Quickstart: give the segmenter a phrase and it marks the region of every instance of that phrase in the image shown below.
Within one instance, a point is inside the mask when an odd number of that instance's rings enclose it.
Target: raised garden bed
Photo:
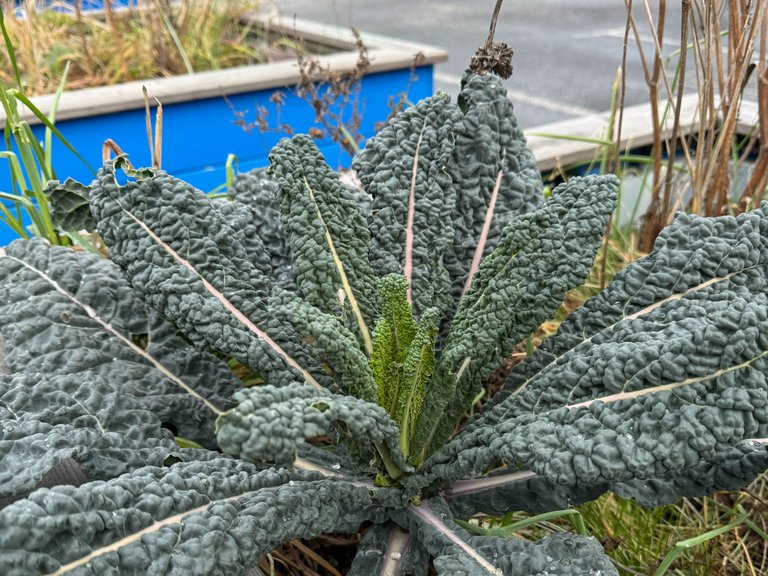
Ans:
[[[150,165],[145,118],[145,102],[142,89],[145,85],[153,104],[155,98],[162,103],[164,115],[162,167],[203,190],[210,190],[224,182],[227,156],[234,153],[241,171],[267,164],[267,153],[286,133],[278,125],[287,124],[297,133],[318,129],[313,108],[291,90],[301,79],[297,64],[293,59],[272,63],[66,92],[62,95],[56,118],[57,127],[92,166],[100,166],[104,141],[111,138],[126,152],[136,166]],[[357,131],[364,137],[371,136],[377,123],[385,121],[391,114],[392,97],[407,93],[408,101],[417,101],[433,93],[433,64],[447,60],[446,50],[370,34],[361,34],[370,63],[361,81],[357,101],[362,120]],[[350,73],[358,66],[358,56],[353,33],[347,29],[300,20],[275,18],[260,19],[266,33],[291,37],[321,48],[322,55],[316,57],[319,66],[336,74]],[[58,141],[53,144],[53,164],[57,174],[89,182],[93,173]],[[346,166],[350,156],[326,134],[316,142],[332,166]],[[264,108],[269,129],[247,131],[237,122],[256,123],[258,110]],[[44,113],[51,108],[54,96],[33,97],[34,102]],[[0,171],[0,190],[10,189],[8,170]],[[274,102],[276,92],[285,96],[278,110]],[[0,246],[10,241],[7,231],[1,231]],[[33,124],[37,119],[26,111],[23,118]],[[34,132],[42,139],[44,127],[37,125]],[[0,128],[5,126],[5,115],[0,111]]]

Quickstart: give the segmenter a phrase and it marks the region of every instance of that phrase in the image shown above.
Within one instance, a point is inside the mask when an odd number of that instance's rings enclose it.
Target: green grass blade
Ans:
[[[13,130],[14,137],[21,157],[22,163],[29,182],[31,191],[42,189],[44,184],[40,175],[40,169],[38,159],[41,158],[42,150],[33,133],[29,125],[25,120],[16,124]]]
[[[186,70],[188,74],[194,74],[195,72],[190,60],[173,25],[164,10],[159,10],[161,16],[164,24],[183,61]]]
[[[586,525],[580,511],[573,509],[563,509],[540,514],[526,518],[498,528],[484,528],[455,518],[455,522],[467,530],[476,534],[506,538],[511,536],[516,532],[536,524],[558,518],[568,516],[573,523],[577,533],[581,535],[587,535]]]
[[[24,209],[32,221],[32,224],[37,235],[42,236],[50,240],[48,236],[44,234],[46,228],[46,224],[36,206],[29,198],[0,192],[0,199],[4,199],[13,202]],[[20,217],[17,219],[13,219],[18,222],[19,226],[24,227]],[[15,227],[11,226],[12,228],[16,229]]]
[[[6,48],[11,63],[18,88],[22,89],[21,77],[16,57],[15,50],[5,24],[4,15],[3,10],[0,10],[0,28]]]
[[[238,163],[238,159],[237,155],[232,153],[228,154],[225,166],[226,172],[226,186],[227,190],[231,190],[233,185]]]
[[[35,105],[31,101],[26,95],[17,90],[10,90],[13,96],[25,105],[38,119],[41,123],[51,130],[54,135],[88,168],[91,173],[95,176],[96,172],[85,159],[69,142],[63,135]]]
[[[530,334],[526,339],[525,343],[526,349],[526,357],[528,358],[532,356],[535,350],[533,334]]]
[[[23,197],[11,194],[0,192],[0,199],[15,203],[16,204],[23,204],[25,199]]]
[[[16,102],[15,98],[4,88],[0,84],[0,104],[2,105],[6,118],[3,134],[6,152],[11,150],[12,132],[11,127],[12,121],[18,118]]]
[[[177,445],[181,448],[185,448],[202,449],[203,446],[196,442],[192,440],[182,437],[176,436],[174,439]]]
[[[609,140],[598,138],[594,138],[583,136],[558,134],[537,132],[525,132],[527,137],[533,136],[538,137],[557,140],[572,141],[592,144],[609,147],[611,149],[615,148],[615,143]]]
[[[45,134],[45,139],[44,152],[42,166],[48,180],[57,179],[52,166],[52,130],[46,125]],[[48,119],[51,125],[55,125],[55,119],[61,96],[64,90],[66,81],[69,71],[70,62],[67,61],[62,77],[56,91],[53,102],[50,109]]]
[[[61,235],[70,241],[71,245],[80,247],[84,251],[89,252],[104,259],[105,254],[101,252],[93,242],[93,237],[89,236],[82,236],[76,232],[69,232],[63,231]]]
[[[663,576],[675,560],[689,549],[702,544],[707,541],[730,531],[743,524],[746,517],[743,516],[733,522],[690,539],[685,540],[677,543],[668,551],[663,560],[654,574],[654,576]]]
[[[0,154],[0,159],[5,159],[9,160],[13,192],[18,190],[19,195],[22,195],[27,188],[26,180],[17,156],[13,151],[2,151]]]
[[[213,189],[205,194],[210,198],[215,199],[228,197],[228,191],[232,188],[237,171],[238,159],[237,154],[229,153],[225,165],[225,182],[218,185]]]
[[[16,209],[17,213],[15,217],[6,206],[0,201],[0,221],[7,225],[9,227],[18,235],[23,238],[29,239],[30,236],[24,227],[21,217],[21,214],[18,208],[18,203]],[[1,196],[4,193],[0,193]]]
[[[358,154],[360,151],[360,147],[358,143],[354,137],[349,131],[344,124],[340,124],[339,128],[341,133],[344,136],[344,140],[348,142],[349,146],[351,147],[354,152],[354,154]]]
[[[754,522],[748,519],[744,519],[744,524],[748,527],[764,540],[768,543],[768,534],[762,529]]]
[[[59,244],[59,237],[51,218],[48,199],[44,192],[48,182],[51,178],[50,170],[46,170],[44,165],[46,153],[40,145],[28,123],[24,121],[19,124],[17,131],[19,135],[17,142],[25,166],[25,170],[30,182],[31,194],[34,198],[41,218],[41,223],[45,226],[37,232],[43,235],[53,244]]]

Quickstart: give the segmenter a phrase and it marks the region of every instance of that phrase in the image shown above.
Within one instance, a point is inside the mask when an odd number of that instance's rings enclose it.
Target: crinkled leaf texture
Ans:
[[[335,428],[338,436],[352,440],[356,444],[366,449],[364,460],[370,459],[372,448],[377,444],[386,445],[395,464],[405,470],[410,470],[399,448],[400,431],[384,409],[377,405],[349,396],[335,394],[306,385],[295,384],[280,388],[268,385],[245,389],[235,394],[235,398],[239,403],[237,407],[221,415],[217,421],[218,439],[220,445],[225,451],[251,461],[260,461],[290,464],[295,460],[298,446],[307,438],[328,434]]]
[[[232,405],[231,395],[241,384],[218,359],[184,345],[166,323],[152,317],[135,297],[113,263],[92,254],[51,246],[47,242],[18,240],[0,252],[0,336],[5,345],[0,382],[0,500],[4,504],[46,484],[110,478],[148,464],[161,465],[168,456],[181,454],[166,426],[182,436],[215,447],[213,428],[215,414]]]
[[[555,576],[573,576],[585,574],[601,574],[608,576],[619,574],[595,539],[566,533],[556,533],[533,542],[518,538],[505,538],[471,535],[454,522],[448,505],[440,498],[432,498],[410,508],[406,514],[394,514],[396,521],[407,527],[409,531],[434,558],[434,566],[437,574],[448,576],[469,576],[477,574],[494,574],[508,576],[546,575]]]
[[[113,163],[108,161],[99,172],[91,192],[92,210],[97,220],[100,234],[109,248],[111,257],[123,270],[134,290],[197,345],[224,351],[257,371],[272,384],[285,384],[301,378],[315,385],[330,384],[322,368],[291,325],[276,318],[269,311],[267,301],[272,291],[272,279],[253,264],[238,234],[231,228],[205,195],[191,186],[160,171],[147,178],[129,181],[123,186],[117,183],[116,167],[122,163],[120,157]]]
[[[179,451],[170,432],[161,428],[161,422],[152,412],[136,407],[138,403],[120,388],[120,384],[110,382],[94,374],[82,373],[77,375],[53,376],[32,373],[0,377],[0,499],[14,499],[30,491],[40,484],[44,476],[69,459],[75,461],[87,480],[109,479],[148,464],[160,466],[169,455]]]
[[[222,201],[211,204],[215,208],[238,235],[238,239],[245,250],[250,261],[259,271],[271,277],[274,271],[271,259],[262,239],[259,235],[260,230],[253,216],[253,211],[242,203],[230,201]]]
[[[150,410],[179,435],[210,447],[215,447],[213,426],[216,413],[232,406],[231,396],[240,386],[240,382],[222,362],[207,353],[191,349],[177,338],[171,326],[148,311],[126,282],[113,262],[91,254],[49,245],[43,240],[26,241],[18,240],[0,252],[0,332],[7,346],[4,361],[8,372],[49,375],[86,375],[115,385],[135,399],[135,407]]]
[[[459,305],[437,368],[424,402],[424,408],[417,423],[413,451],[427,456],[444,443],[459,418],[470,406],[482,383],[511,352],[512,346],[522,340],[557,310],[567,290],[582,284],[586,279],[615,204],[618,182],[614,177],[574,178],[556,189],[541,208],[513,219],[506,227],[496,249],[482,261]]]
[[[268,301],[270,311],[275,317],[291,324],[307,341],[311,341],[313,353],[332,365],[335,378],[335,385],[356,397],[368,401],[374,401],[376,397],[376,388],[366,355],[359,346],[355,335],[334,317],[321,312],[301,299],[296,293],[281,289],[275,285],[272,295]]]
[[[513,114],[513,107],[499,78],[493,75],[479,75],[468,73],[463,78],[458,104],[463,114],[463,128],[458,132],[449,168],[456,196],[456,206],[452,217],[454,233],[453,247],[446,252],[444,263],[452,278],[454,300],[458,300],[466,285],[468,275],[476,259],[490,253],[496,246],[506,225],[513,217],[536,209],[544,202],[542,180],[536,165],[536,161]]]
[[[501,465],[508,467],[508,483],[523,482],[535,474],[553,483],[575,488],[601,484],[649,504],[668,501],[681,496],[744,485],[765,469],[768,431],[768,296],[766,277],[768,257],[768,203],[759,209],[736,217],[703,218],[681,214],[659,237],[652,253],[621,272],[606,289],[574,313],[534,355],[510,374],[504,391],[478,416],[424,465],[422,481],[469,478]],[[460,487],[463,494],[504,486],[504,473],[490,478],[465,481]]]
[[[327,165],[322,154],[308,135],[298,135],[291,139],[283,139],[270,153],[271,170],[279,184],[276,195],[281,207],[283,229],[289,236],[298,286],[306,300],[324,312],[341,316],[349,328],[357,333],[362,346],[370,353],[372,325],[378,315],[376,279],[368,259],[370,235],[357,191],[343,184],[336,173]]]
[[[105,574],[190,576],[216,574],[240,575],[255,566],[259,559],[279,544],[295,538],[311,538],[324,531],[352,532],[364,521],[377,519],[380,513],[370,487],[325,478],[314,472],[290,472],[286,470],[260,470],[252,465],[231,459],[222,458],[203,462],[178,463],[168,468],[148,466],[107,482],[94,482],[79,487],[65,486],[38,490],[26,500],[15,503],[0,511],[0,573],[9,576],[33,576],[45,574],[70,574],[101,576]]]
[[[260,239],[270,262],[274,280],[279,287],[286,289],[295,289],[295,282],[292,259],[287,237],[283,231],[278,203],[275,195],[278,184],[274,177],[268,174],[266,169],[260,168],[236,176],[231,187],[227,192],[232,204],[246,208],[250,214],[249,225],[255,232],[255,236]]]
[[[50,204],[51,216],[54,223],[63,230],[76,232],[82,230],[91,231],[95,229],[96,223],[90,211],[89,198],[89,188],[71,178],[67,178],[62,184],[56,180],[50,181],[44,191]]]
[[[645,479],[636,479],[612,485],[611,490],[625,498],[633,498],[646,508],[669,503],[683,495],[691,497],[701,496],[724,490],[733,491],[743,488],[768,469],[768,441],[764,439],[760,442],[747,442],[718,452],[715,456],[690,469],[660,477]]]
[[[399,114],[379,133],[368,141],[360,154],[354,158],[353,167],[373,200],[369,217],[371,234],[370,261],[375,272],[381,277],[387,274],[404,274],[410,283],[415,314],[419,317],[425,308],[438,307],[442,313],[452,308],[450,275],[441,261],[453,242],[451,222],[455,199],[451,178],[446,169],[454,147],[455,132],[461,127],[461,112],[445,93],[425,100]]]

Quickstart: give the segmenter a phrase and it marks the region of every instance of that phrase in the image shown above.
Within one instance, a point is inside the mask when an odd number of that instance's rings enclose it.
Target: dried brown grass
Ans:
[[[280,54],[282,38],[271,42],[259,35],[253,20],[245,17],[255,13],[259,5],[259,0],[232,0],[225,2],[210,0],[138,0],[136,5],[128,9],[116,9],[106,0],[104,12],[82,12],[80,0],[58,10],[45,9],[42,3],[35,0],[26,0],[22,6],[24,18],[5,18],[22,74],[25,92],[30,95],[55,92],[67,61],[70,65],[66,88],[72,89],[224,68],[263,62]],[[7,54],[0,54],[0,82],[12,84],[12,68]],[[5,15],[13,14],[13,0],[0,0]]]

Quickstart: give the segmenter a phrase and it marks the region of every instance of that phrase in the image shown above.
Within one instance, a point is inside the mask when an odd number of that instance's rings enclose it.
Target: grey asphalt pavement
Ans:
[[[613,83],[622,59],[623,39],[626,21],[626,9],[623,0],[505,0],[496,31],[496,41],[506,41],[515,50],[513,76],[506,83],[521,126],[527,128],[609,109]],[[436,89],[456,93],[461,75],[475,51],[485,40],[495,0],[265,0],[285,16],[296,16],[341,26],[354,26],[360,30],[378,33],[448,48],[451,60],[436,67]],[[628,51],[626,105],[647,103],[647,90],[636,45],[632,39]],[[680,28],[679,14],[670,9],[667,19],[667,28],[671,35]],[[652,55],[653,46],[649,34],[642,34],[642,44],[648,56]],[[648,21],[644,13],[636,8],[635,16],[639,26]],[[666,49],[672,50],[677,46],[672,40]]]

